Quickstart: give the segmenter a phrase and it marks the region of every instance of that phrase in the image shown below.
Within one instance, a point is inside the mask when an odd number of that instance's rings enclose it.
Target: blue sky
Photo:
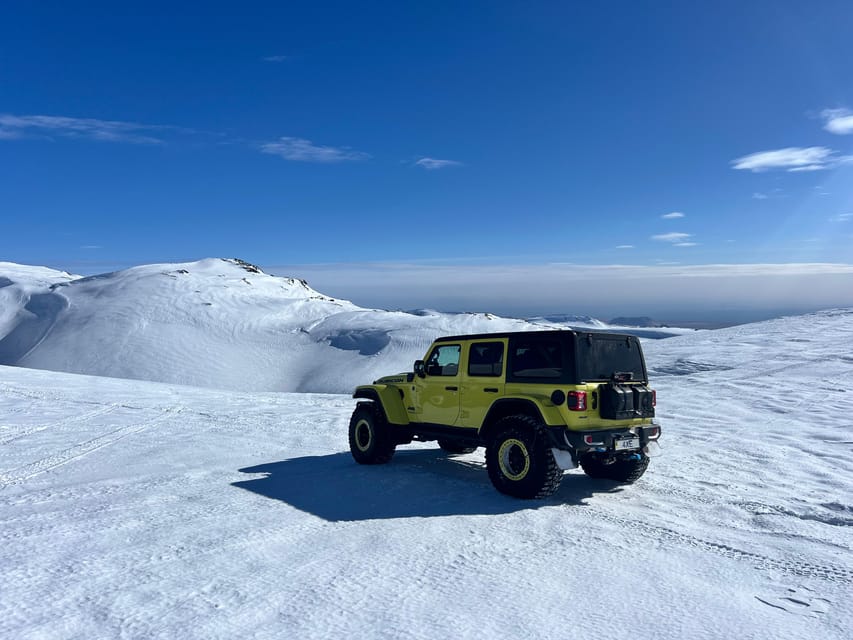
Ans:
[[[90,273],[146,263],[236,255],[278,273],[308,277],[314,288],[367,305],[394,306],[395,290],[416,305],[516,312],[596,311],[595,285],[582,296],[554,296],[567,281],[562,264],[598,268],[596,280],[612,265],[634,265],[647,276],[687,278],[718,264],[723,280],[742,265],[835,263],[831,285],[826,267],[777,270],[773,309],[796,308],[804,287],[827,293],[815,306],[853,303],[853,104],[853,6],[848,2],[410,2],[166,3],[14,2],[5,3],[0,32],[0,259]],[[513,286],[546,285],[542,300],[519,306],[485,294],[447,266],[502,278]],[[462,287],[446,300],[433,287],[440,277],[443,289]],[[793,273],[816,279],[781,288]],[[722,288],[712,304],[725,305],[731,289]],[[361,288],[345,285],[358,272]]]

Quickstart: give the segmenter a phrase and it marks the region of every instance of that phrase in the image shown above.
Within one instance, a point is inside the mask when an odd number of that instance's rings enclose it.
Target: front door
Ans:
[[[415,414],[414,420],[419,422],[446,425],[450,426],[456,424],[460,407],[460,376],[459,367],[461,351],[461,344],[439,344],[434,347],[425,361],[425,377],[415,377],[413,395]]]

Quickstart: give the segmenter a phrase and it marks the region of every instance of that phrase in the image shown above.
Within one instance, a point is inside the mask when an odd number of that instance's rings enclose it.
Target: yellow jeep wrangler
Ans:
[[[352,397],[364,400],[357,404],[349,424],[349,444],[354,459],[360,464],[380,464],[390,461],[397,445],[434,440],[448,453],[469,453],[481,446],[486,448],[486,465],[490,479],[499,492],[521,498],[543,498],[556,492],[565,470],[581,466],[587,475],[631,484],[644,473],[662,430],[654,420],[656,393],[650,389],[640,341],[634,336],[593,331],[556,330],[439,337],[430,347],[424,360],[416,360],[413,372],[380,378],[370,385],[358,386]]]

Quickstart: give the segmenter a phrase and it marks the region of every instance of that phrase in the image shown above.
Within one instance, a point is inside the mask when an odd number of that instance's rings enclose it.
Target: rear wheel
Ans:
[[[383,464],[388,462],[394,455],[396,445],[382,411],[371,403],[360,403],[354,411],[350,421],[349,430],[349,439],[350,449],[353,457],[359,464]]]
[[[453,454],[468,454],[474,452],[477,447],[463,444],[458,441],[453,440],[439,439],[438,442],[439,447],[445,452]]]
[[[649,463],[649,459],[643,452],[629,457],[617,458],[595,454],[587,454],[581,457],[580,464],[586,474],[591,478],[608,479],[627,484],[637,481],[645,472]]]
[[[524,499],[544,498],[556,492],[562,479],[562,471],[556,463],[543,428],[537,419],[524,415],[504,417],[496,426],[496,435],[489,444],[486,451],[487,469],[491,480],[496,489],[505,494]]]

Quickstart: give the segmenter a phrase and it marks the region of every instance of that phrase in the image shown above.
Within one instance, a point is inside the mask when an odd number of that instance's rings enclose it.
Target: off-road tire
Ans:
[[[605,464],[600,456],[593,454],[588,454],[581,457],[580,464],[586,474],[592,478],[613,480],[621,483],[630,484],[638,480],[645,472],[649,464],[649,458],[642,452],[639,460],[619,459],[610,464]]]
[[[557,464],[551,451],[544,428],[538,420],[526,415],[514,415],[503,418],[497,423],[494,436],[489,443],[486,450],[486,460],[488,473],[491,481],[499,492],[522,499],[540,499],[554,494],[559,487],[563,472]]]
[[[478,448],[475,446],[469,446],[454,440],[439,439],[438,442],[439,447],[445,452],[453,454],[467,454],[472,453]]]
[[[381,408],[376,407],[372,402],[358,404],[352,415],[349,426],[349,442],[352,455],[356,462],[363,464],[383,464],[389,462],[395,453],[396,444]]]

